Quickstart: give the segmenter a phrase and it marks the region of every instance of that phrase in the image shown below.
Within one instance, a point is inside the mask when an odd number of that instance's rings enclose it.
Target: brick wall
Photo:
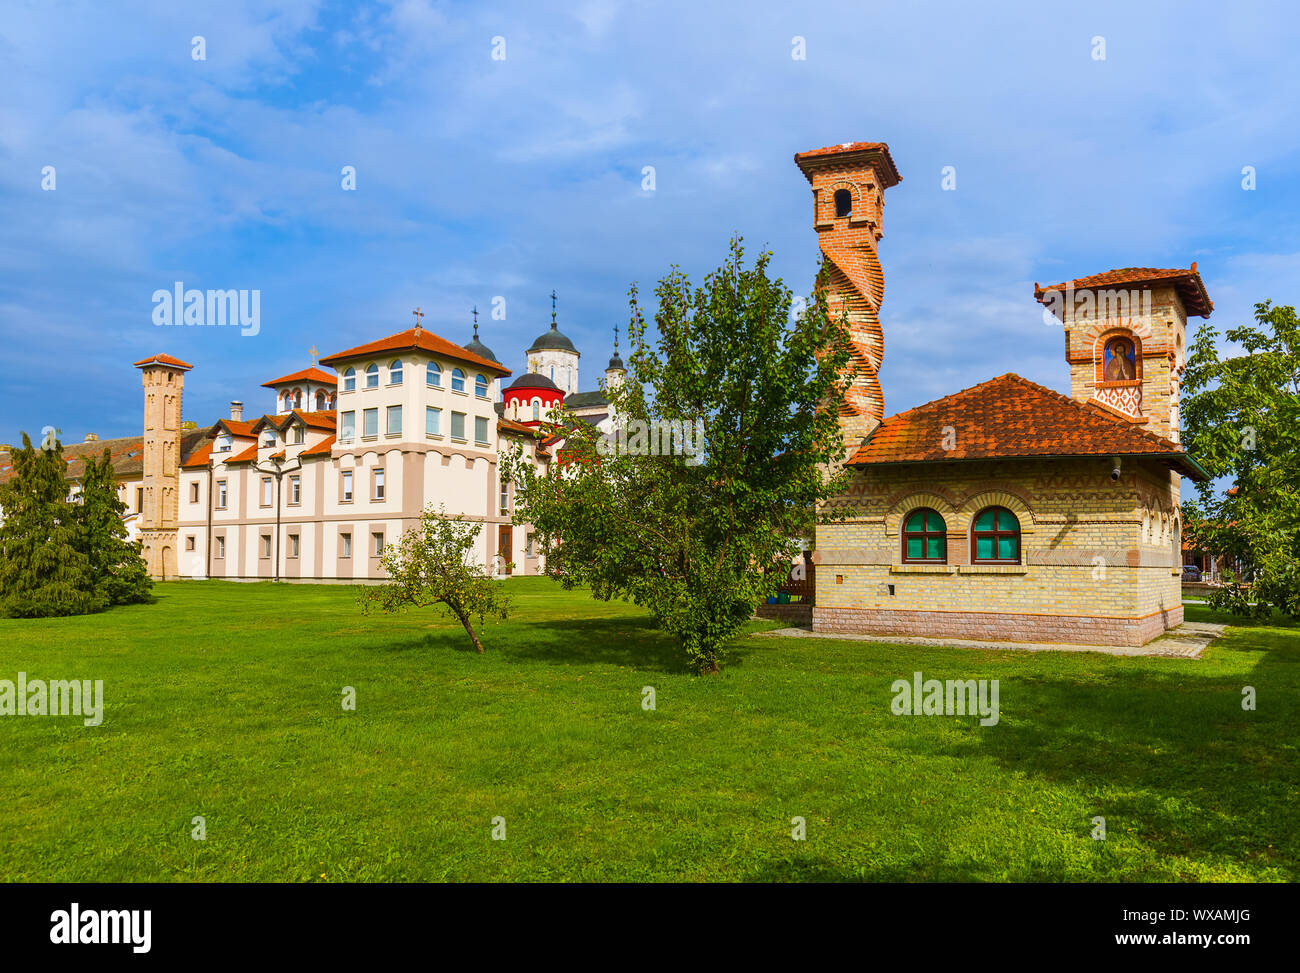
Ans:
[[[1181,584],[1178,571],[1177,476],[1154,462],[1125,461],[1119,481],[1112,481],[1110,458],[977,461],[877,467],[855,473],[848,493],[827,506],[845,519],[817,528],[815,630],[829,631],[1138,645],[1182,621]],[[970,529],[974,517],[987,506],[1002,506],[1016,514],[1021,524],[1021,564],[1014,565],[971,564]],[[947,564],[906,565],[902,558],[902,520],[916,507],[929,507],[944,516],[947,538]]]

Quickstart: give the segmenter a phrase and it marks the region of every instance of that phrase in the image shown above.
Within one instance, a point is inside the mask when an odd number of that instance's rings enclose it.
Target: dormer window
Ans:
[[[228,435],[223,435],[218,437],[217,442],[217,452],[222,453],[230,452],[232,447],[232,438]]]
[[[274,430],[268,430],[264,437],[263,442],[263,447],[273,447],[276,443],[276,434]]]
[[[305,427],[297,424],[293,429],[293,444],[301,444],[305,442]]]
[[[849,217],[852,213],[852,196],[849,190],[845,189],[840,189],[835,191],[834,196],[835,216],[838,218]]]

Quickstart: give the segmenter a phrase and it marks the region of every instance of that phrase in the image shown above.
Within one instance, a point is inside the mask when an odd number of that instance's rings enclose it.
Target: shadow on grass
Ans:
[[[1148,670],[1116,672],[1097,683],[1083,684],[1070,679],[1018,678],[1001,681],[1001,722],[974,732],[961,741],[938,743],[932,734],[919,733],[897,744],[927,757],[939,755],[961,760],[993,759],[1003,768],[1097,795],[1090,813],[1106,817],[1107,828],[1142,842],[1164,857],[1187,857],[1204,864],[1227,859],[1247,867],[1274,866],[1293,881],[1300,875],[1300,809],[1294,800],[1294,754],[1300,745],[1300,707],[1296,681],[1300,644],[1279,632],[1266,655],[1249,673],[1202,676],[1184,669],[1157,675]],[[1254,711],[1242,710],[1242,685],[1253,685],[1263,703]]]

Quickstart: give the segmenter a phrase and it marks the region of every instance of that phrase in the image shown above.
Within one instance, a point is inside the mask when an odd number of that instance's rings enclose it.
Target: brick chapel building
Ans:
[[[848,143],[796,154],[795,161],[812,186],[814,227],[830,271],[831,308],[846,308],[854,347],[854,376],[841,422],[851,478],[847,493],[827,505],[847,515],[842,521],[818,526],[813,624],[815,631],[1132,645],[1142,644],[1182,622],[1179,501],[1181,476],[1203,481],[1207,475],[1179,444],[1178,407],[1188,315],[1207,317],[1213,309],[1197,269],[1119,269],[1035,290],[1035,298],[1064,326],[1066,359],[1071,379],[1068,397],[1010,373],[888,418],[878,377],[885,343],[879,317],[884,281],[876,248],[883,234],[883,193],[901,179],[885,143]]]

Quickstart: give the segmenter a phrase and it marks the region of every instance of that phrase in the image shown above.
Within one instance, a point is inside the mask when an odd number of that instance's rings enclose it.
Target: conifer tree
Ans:
[[[126,527],[121,518],[127,507],[116,494],[109,451],[106,447],[100,459],[90,457],[86,460],[80,494],[83,549],[87,556],[98,592],[105,596],[109,606],[149,601],[152,583],[138,543],[128,543]]]
[[[68,501],[62,445],[56,439],[51,448],[34,448],[28,436],[23,434],[23,447],[11,454],[15,475],[0,487],[0,510],[4,511],[0,530],[0,617],[42,617],[85,614],[101,610],[106,604],[105,596],[97,591],[89,560],[82,546],[82,524],[77,506]]]

